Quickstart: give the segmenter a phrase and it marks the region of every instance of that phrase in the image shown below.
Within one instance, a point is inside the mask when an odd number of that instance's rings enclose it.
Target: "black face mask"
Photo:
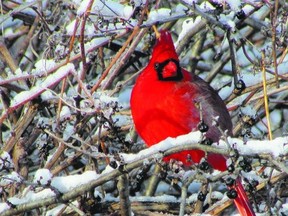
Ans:
[[[180,61],[178,61],[174,59],[169,59],[162,62],[161,63],[157,62],[154,65],[154,67],[157,73],[158,77],[159,80],[164,81],[181,81],[183,78],[183,76],[179,62]],[[176,65],[176,70],[173,74],[173,76],[165,76],[164,74],[165,66],[166,68],[168,64],[171,63],[171,62]]]

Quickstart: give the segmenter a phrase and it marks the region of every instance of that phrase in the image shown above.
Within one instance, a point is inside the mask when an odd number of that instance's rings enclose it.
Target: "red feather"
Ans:
[[[168,137],[176,137],[196,130],[202,116],[202,120],[209,128],[205,136],[215,142],[219,141],[221,134],[219,127],[224,131],[231,135],[232,131],[232,125],[230,116],[224,103],[215,90],[207,83],[196,75],[189,72],[184,69],[180,68],[178,56],[175,50],[171,35],[168,31],[162,31],[160,37],[157,41],[148,65],[139,76],[132,91],[131,98],[131,110],[136,130],[148,146],[154,145]],[[173,159],[182,161],[185,166],[189,166],[192,162],[187,158],[191,158],[194,163],[199,163],[205,153],[200,150],[193,150],[189,151],[184,151],[170,155],[164,158],[164,162]],[[236,189],[238,196],[235,200],[236,205],[242,215],[255,215],[243,188],[239,186],[239,182],[237,180]],[[216,154],[208,154],[208,162],[214,168],[223,171],[227,169],[226,164],[226,160],[222,155]],[[218,125],[214,124],[216,116]],[[202,108],[200,111],[199,106],[200,104]]]

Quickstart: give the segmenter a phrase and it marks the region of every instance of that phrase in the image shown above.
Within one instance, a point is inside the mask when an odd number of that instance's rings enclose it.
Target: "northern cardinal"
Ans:
[[[170,32],[166,31],[161,31],[153,50],[151,59],[146,67],[137,79],[131,95],[131,110],[136,130],[140,136],[149,147],[169,137],[176,137],[198,129],[198,125],[203,123],[208,126],[208,130],[205,135],[206,139],[209,139],[214,142],[218,142],[222,133],[221,131],[226,131],[230,136],[232,132],[232,125],[230,116],[224,103],[215,90],[207,83],[195,74],[191,73],[180,67],[179,59],[174,46]],[[237,192],[237,196],[234,201],[241,215],[255,215],[248,198],[242,185],[240,179],[237,179],[232,187]],[[184,151],[167,156],[162,160],[167,161],[171,159],[182,161],[185,166],[189,166],[192,163],[199,163],[206,153],[200,150]],[[224,156],[210,153],[207,159],[208,163],[215,169],[222,171],[227,170],[226,160]]]

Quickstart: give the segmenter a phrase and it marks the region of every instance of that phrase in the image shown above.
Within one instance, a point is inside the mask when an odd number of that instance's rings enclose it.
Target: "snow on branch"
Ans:
[[[47,205],[60,200],[64,202],[74,198],[82,194],[119,176],[124,172],[119,169],[113,169],[109,166],[99,175],[92,171],[85,172],[80,175],[72,175],[64,177],[52,177],[51,173],[46,169],[39,169],[36,173],[34,179],[34,187],[45,187],[46,189],[39,192],[33,192],[29,186],[27,189],[27,195],[21,198],[12,197],[8,199],[11,205],[16,206],[12,210],[7,203],[0,203],[0,206],[2,210],[2,215],[12,215],[23,211],[23,208],[27,210],[35,208],[42,205]],[[199,144],[202,137],[201,132],[197,131],[174,138],[168,138],[155,145],[136,154],[119,154],[125,167],[124,170],[128,172],[134,169],[152,161],[156,158],[160,158],[171,153],[179,152],[184,150],[199,149],[222,154],[228,155],[229,151],[225,142],[222,139],[219,144],[214,143],[212,147]],[[228,140],[230,146],[238,150],[241,155],[253,155],[270,154],[274,157],[278,157],[287,153],[287,145],[288,137],[277,138],[270,141],[266,140],[260,141],[249,141],[245,144],[239,139],[229,137]]]
[[[140,159],[147,158],[152,155],[156,158],[160,156],[161,157],[169,154],[186,150],[198,149],[210,152],[222,154],[229,155],[229,150],[226,141],[220,139],[219,143],[214,143],[211,147],[209,146],[199,144],[202,136],[200,131],[192,132],[188,134],[179,136],[175,138],[168,138],[155,145],[143,150],[136,154],[127,154],[121,153],[123,159],[125,163],[130,163],[136,161]],[[265,154],[269,154],[274,157],[278,157],[287,154],[288,150],[288,137],[280,137],[273,140],[251,140],[245,143],[243,140],[236,138],[228,137],[228,143],[231,148],[238,150],[239,154],[245,156],[249,156]]]
[[[18,107],[35,98],[41,94],[49,88],[50,88],[57,84],[70,73],[70,72],[75,71],[74,66],[72,63],[68,63],[67,65],[63,66],[60,68],[54,73],[48,76],[41,84],[30,89],[31,90],[24,91],[16,95],[13,99],[11,103],[10,109],[13,109]]]
[[[74,64],[70,63],[68,63],[68,64],[61,67],[54,73],[47,76],[45,80],[38,85],[33,87],[29,90],[23,91],[14,96],[14,97],[11,102],[11,104],[7,111],[3,113],[0,119],[0,124],[5,119],[7,115],[16,109],[30,101],[34,99],[40,95],[48,89],[51,88],[57,84],[70,73],[75,71]]]

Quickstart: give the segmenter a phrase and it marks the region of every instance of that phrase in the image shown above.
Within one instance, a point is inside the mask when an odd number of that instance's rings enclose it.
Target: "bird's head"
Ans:
[[[152,57],[149,64],[153,64],[153,66],[157,73],[158,77],[159,80],[164,81],[178,81],[182,80],[183,76],[179,62],[179,59],[175,49],[173,41],[171,35],[171,33],[167,31],[160,31],[160,36],[157,40],[152,53]]]

